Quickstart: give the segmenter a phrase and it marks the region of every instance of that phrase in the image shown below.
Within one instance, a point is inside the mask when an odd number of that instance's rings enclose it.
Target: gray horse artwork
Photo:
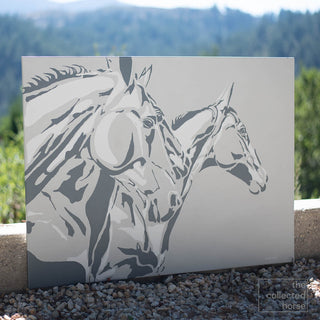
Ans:
[[[266,189],[267,175],[254,148],[244,125],[230,104],[234,85],[230,81],[230,86],[215,102],[180,115],[170,124],[160,106],[147,90],[148,84],[152,79],[152,65],[137,71],[131,57],[105,58],[105,68],[92,71],[80,65],[63,66],[35,76],[24,84],[24,123],[27,136],[25,140],[27,224],[29,279],[29,286],[33,287],[65,283],[101,281],[108,279],[121,279],[164,274],[166,265],[166,254],[170,249],[170,237],[194,181],[201,172],[210,166],[216,166],[241,180],[252,194],[258,194]]]

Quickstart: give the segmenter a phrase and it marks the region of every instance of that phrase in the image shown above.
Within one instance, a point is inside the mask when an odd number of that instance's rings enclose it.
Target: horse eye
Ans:
[[[243,128],[240,128],[239,133],[243,136],[247,135],[247,132],[245,127],[241,127]]]
[[[242,137],[248,141],[248,135],[245,127],[244,126],[240,128],[239,132]]]
[[[163,118],[162,114],[157,114],[157,121],[160,122],[161,122]]]
[[[143,119],[143,126],[148,129],[152,128],[155,123],[154,119],[151,117],[145,117],[147,118]]]
[[[157,121],[160,122],[162,121],[163,115],[163,114],[159,107],[155,106],[154,107],[156,113]]]

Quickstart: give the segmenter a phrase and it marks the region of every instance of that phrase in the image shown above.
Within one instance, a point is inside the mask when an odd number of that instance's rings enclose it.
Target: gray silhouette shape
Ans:
[[[178,116],[170,126],[165,115],[147,90],[152,71],[152,65],[136,74],[131,57],[106,59],[106,69],[99,69],[93,72],[77,64],[60,70],[50,68],[54,72],[36,76],[24,88],[26,131],[32,133],[30,138],[26,138],[27,161],[26,168],[26,190],[28,238],[29,287],[54,285],[82,281],[99,281],[108,279],[131,278],[164,273],[166,252],[170,249],[169,240],[193,181],[202,170],[215,165],[243,181],[254,195],[266,189],[267,176],[251,143],[245,127],[230,104],[233,88],[233,84],[212,105]],[[223,143],[226,135],[240,147],[236,151]],[[46,247],[37,240],[46,236],[51,247]],[[42,101],[47,101],[47,111],[39,108],[46,108]]]

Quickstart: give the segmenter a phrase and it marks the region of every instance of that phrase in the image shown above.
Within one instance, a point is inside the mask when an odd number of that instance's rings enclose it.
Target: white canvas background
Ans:
[[[246,126],[251,142],[256,149],[269,178],[266,191],[257,195],[251,194],[243,182],[218,168],[214,167],[208,168],[196,177],[170,239],[170,248],[166,260],[166,272],[216,269],[243,266],[267,264],[291,261],[294,255],[294,217],[293,208],[294,136],[293,132],[294,124],[294,79],[293,58],[182,58],[137,58],[134,62],[134,66],[153,64],[153,75],[150,80],[149,91],[156,100],[163,111],[171,118],[188,110],[204,107],[212,103],[230,83],[234,81],[234,89],[230,104],[237,112],[241,120]]]
[[[266,191],[253,196],[243,182],[218,168],[208,168],[195,178],[192,187],[170,237],[169,250],[166,257],[166,266],[165,273],[196,271],[284,262],[291,261],[294,254],[293,219],[293,175],[294,159],[293,154],[294,142],[293,138],[294,106],[293,97],[294,81],[293,58],[227,58],[193,57],[135,57],[133,61],[133,71],[140,73],[144,68],[152,64],[153,69],[148,91],[168,118],[173,119],[181,113],[211,105],[229,84],[235,83],[230,105],[237,111],[241,120],[246,126],[250,139],[258,154],[269,178]],[[37,59],[37,63],[26,63],[23,69],[24,79],[28,79],[31,75],[47,72],[50,67],[77,64],[83,65],[89,69],[105,68],[105,57],[45,57]],[[31,138],[26,131],[26,140]]]

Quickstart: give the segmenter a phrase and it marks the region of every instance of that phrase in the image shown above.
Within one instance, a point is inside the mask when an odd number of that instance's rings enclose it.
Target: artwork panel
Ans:
[[[293,252],[293,59],[281,58],[136,57],[23,57],[24,114],[29,275],[29,286],[34,287],[81,281],[89,282],[110,279],[121,279],[191,271],[198,271],[292,261]],[[64,272],[68,275],[73,268],[76,272],[71,276],[61,276]],[[51,272],[52,268],[61,271]]]

